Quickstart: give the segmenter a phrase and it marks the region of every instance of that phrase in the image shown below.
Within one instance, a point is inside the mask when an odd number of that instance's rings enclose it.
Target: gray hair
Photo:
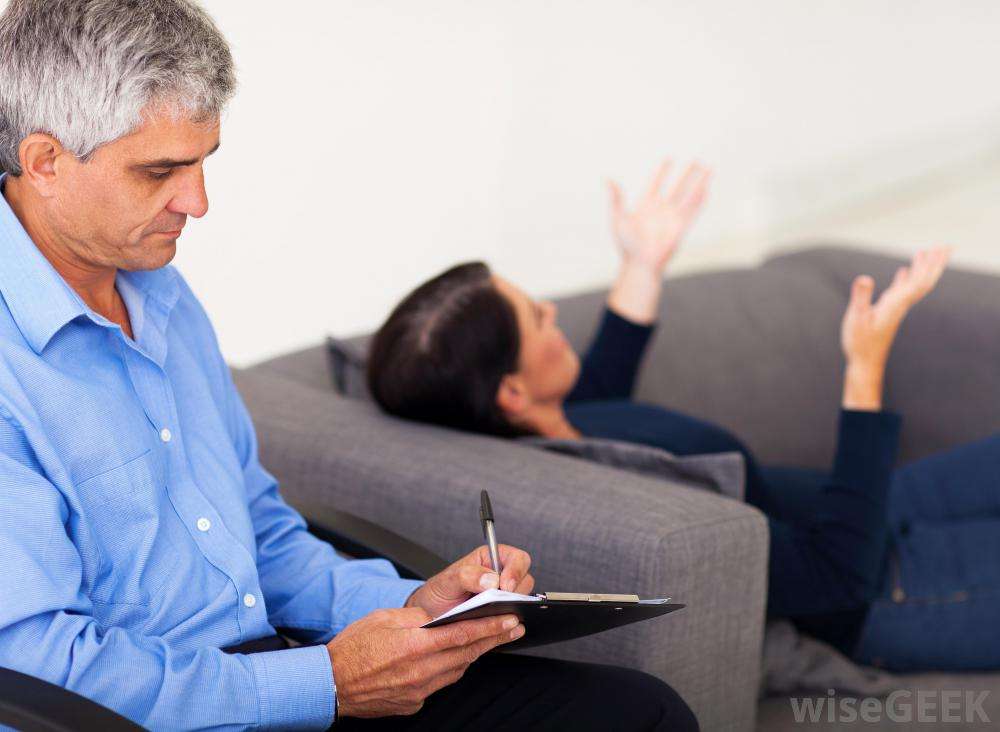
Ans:
[[[0,170],[20,176],[19,143],[35,131],[49,134],[85,162],[96,149],[136,130],[152,110],[167,110],[176,118],[183,114],[194,120],[209,120],[219,115],[235,91],[236,77],[228,44],[208,14],[191,0],[12,0],[0,16]]]

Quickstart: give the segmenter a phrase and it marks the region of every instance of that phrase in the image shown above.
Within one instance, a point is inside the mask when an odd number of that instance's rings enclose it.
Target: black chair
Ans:
[[[87,698],[49,682],[7,668],[0,668],[0,727],[5,725],[24,732],[133,732],[144,729],[130,720]],[[307,520],[310,532],[342,552],[356,558],[381,557],[390,560],[402,577],[425,580],[448,565],[445,560],[413,542],[357,516],[318,505],[300,503],[295,506]]]

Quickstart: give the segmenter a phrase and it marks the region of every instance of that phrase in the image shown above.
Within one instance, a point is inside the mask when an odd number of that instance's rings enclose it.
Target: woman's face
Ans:
[[[574,386],[580,372],[580,360],[556,324],[557,308],[552,302],[535,302],[516,286],[495,275],[492,279],[496,288],[512,305],[516,313],[520,337],[519,370],[515,375],[533,404],[557,402],[561,403]]]

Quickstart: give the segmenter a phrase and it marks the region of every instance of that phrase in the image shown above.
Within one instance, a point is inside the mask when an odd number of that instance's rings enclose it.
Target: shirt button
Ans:
[[[172,437],[170,430],[167,428],[163,428],[160,433],[161,440],[166,443],[170,441]]]
[[[207,532],[211,528],[211,524],[210,520],[204,517],[202,517],[197,520],[196,524],[198,529],[203,532]]]
[[[248,593],[243,596],[243,602],[246,607],[250,608],[254,607],[256,603],[256,597],[252,594]]]

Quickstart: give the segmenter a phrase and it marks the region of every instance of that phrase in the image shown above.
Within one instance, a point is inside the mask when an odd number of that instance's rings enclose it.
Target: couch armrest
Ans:
[[[694,709],[705,730],[752,730],[758,691],[765,599],[768,536],[765,520],[755,509],[709,492],[636,475],[500,439],[458,433],[387,418],[371,405],[293,382],[270,372],[252,369],[234,374],[257,427],[262,463],[280,479],[284,496],[294,505],[332,506],[367,519],[451,559],[482,543],[478,511],[479,489],[490,489],[500,541],[526,548],[533,556],[533,573],[541,590],[627,592],[649,597],[670,596],[688,608],[668,616],[534,651],[556,657],[624,665],[650,672],[670,682]]]
[[[144,729],[123,716],[80,695],[44,680],[6,668],[0,668],[0,726],[7,726],[26,732],[129,732],[140,731]]]

